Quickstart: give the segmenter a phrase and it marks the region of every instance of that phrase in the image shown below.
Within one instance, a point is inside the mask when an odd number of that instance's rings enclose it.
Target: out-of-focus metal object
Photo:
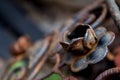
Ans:
[[[14,56],[18,56],[24,53],[26,52],[24,51],[28,51],[27,50],[31,45],[32,47],[32,42],[29,37],[29,36],[26,35],[21,37],[17,40],[18,41],[14,43],[10,48],[10,53]]]
[[[120,32],[120,11],[118,6],[115,1],[116,0],[106,0],[106,2],[108,6],[109,10],[114,21],[116,26]]]
[[[8,65],[7,64],[5,70],[2,75],[3,76],[1,76],[3,80],[4,80],[13,79],[11,80],[16,79],[22,79],[22,76],[23,78],[26,72],[26,67],[28,63],[28,58],[26,56],[25,52],[26,52],[28,48],[32,46],[32,43],[29,37],[25,35],[21,37],[10,47],[10,50],[11,54],[16,58],[12,60],[12,58]],[[20,74],[17,74],[18,73]]]
[[[120,79],[120,78],[116,77],[115,79],[115,77],[113,78],[111,77],[120,73],[120,67],[114,67],[116,68],[111,68],[107,70],[106,70],[99,75],[95,80],[109,80],[116,79]]]

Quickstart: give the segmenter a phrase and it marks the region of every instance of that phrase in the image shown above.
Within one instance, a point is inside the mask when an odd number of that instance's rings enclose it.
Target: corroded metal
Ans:
[[[81,70],[86,68],[88,64],[94,64],[102,60],[106,55],[108,51],[108,50],[107,46],[110,45],[113,40],[114,40],[115,36],[113,32],[107,32],[105,28],[104,27],[100,27],[94,30],[92,29],[90,25],[86,25],[82,24],[84,25],[78,25],[75,30],[71,31],[73,32],[68,32],[68,34],[66,34],[67,39],[62,42],[61,43],[62,47],[63,45],[63,49],[67,51],[65,59],[66,60],[66,64],[69,64],[71,68],[71,69],[73,72],[77,72]]]
[[[115,74],[116,74],[120,73],[120,67],[117,67],[113,68],[106,70],[98,76],[95,80],[108,80],[107,77],[109,77]]]
[[[99,62],[104,59],[108,52],[108,45],[110,45],[113,41],[115,37],[114,33],[110,31],[107,31],[105,27],[98,27],[102,22],[105,18],[107,13],[107,9],[106,5],[103,0],[97,0],[92,4],[91,4],[84,8],[80,11],[72,18],[71,18],[66,22],[59,28],[55,30],[50,34],[48,35],[43,39],[33,44],[27,35],[17,40],[10,49],[11,54],[16,58],[8,64],[2,76],[2,80],[43,80],[49,77],[54,73],[59,75],[60,79],[67,80],[65,79],[72,80],[78,80],[78,77],[68,76],[65,75],[65,71],[62,71],[62,68],[66,66],[71,67],[69,68],[73,71],[71,72],[79,72],[84,69],[88,67],[89,64],[95,64]],[[44,67],[45,69],[46,67],[50,69],[51,70],[44,73],[46,74],[42,77],[40,76]],[[44,65],[51,62],[52,66],[53,67],[46,66]],[[98,13],[95,12],[99,11],[98,12]],[[109,73],[109,72],[110,71],[106,72]]]

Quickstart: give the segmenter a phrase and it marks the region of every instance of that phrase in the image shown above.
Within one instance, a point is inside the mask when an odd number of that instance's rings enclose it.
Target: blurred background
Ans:
[[[51,32],[56,28],[60,27],[63,23],[66,20],[71,17],[82,8],[88,4],[89,3],[93,3],[91,2],[95,0],[0,0],[0,36],[1,34],[0,41],[0,57],[5,58],[3,59],[8,59],[10,58],[9,49],[10,45],[12,45],[16,40],[16,39],[22,35],[26,35],[25,34],[30,36],[33,42],[34,42],[41,39],[45,36]]]
[[[8,60],[10,60],[11,56],[9,50],[10,46],[21,36],[24,35],[29,35],[33,42],[35,42],[42,39],[47,35],[57,28],[61,27],[65,21],[72,17],[79,11],[84,7],[96,0],[0,0],[0,40],[0,64],[1,62],[1,58],[7,61]],[[91,74],[85,74],[85,78],[86,76],[89,78],[92,74],[95,78],[97,72],[97,74],[103,71],[108,68],[113,67],[113,61],[112,63],[106,59],[95,65],[91,65],[86,69],[83,71],[79,73],[75,73],[75,75],[77,75],[80,77],[84,75],[83,73],[91,73],[91,70],[93,73]],[[119,33],[116,28],[112,19],[111,18],[109,19],[105,19],[107,20],[103,22],[102,26],[106,27],[108,31],[111,30],[116,33],[116,38],[111,47],[109,48],[111,49],[117,44],[119,43],[120,45],[120,38]],[[120,4],[120,0],[116,0],[118,5]],[[84,78],[80,80],[88,80],[88,79]],[[109,16],[110,14],[108,13],[107,15]]]

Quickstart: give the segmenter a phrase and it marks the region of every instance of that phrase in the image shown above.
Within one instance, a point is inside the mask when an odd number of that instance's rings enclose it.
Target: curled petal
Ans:
[[[93,30],[91,29],[87,29],[87,31],[84,37],[84,46],[90,49],[91,49],[96,42],[96,36]]]
[[[71,70],[74,72],[77,72],[84,69],[88,66],[86,57],[80,59],[76,59],[72,62],[71,66]]]
[[[115,37],[115,34],[112,32],[108,32],[103,36],[102,36],[100,40],[98,45],[102,46],[106,46],[110,45],[113,41]]]
[[[94,30],[97,37],[99,40],[106,32],[106,28],[102,27],[98,27],[100,28],[97,28]]]
[[[94,64],[102,60],[106,55],[108,51],[108,48],[106,47],[97,47],[94,52],[87,57],[88,61],[88,63],[93,64]]]
[[[69,43],[67,42],[60,42],[60,43],[63,48],[63,49],[67,50],[69,46]]]

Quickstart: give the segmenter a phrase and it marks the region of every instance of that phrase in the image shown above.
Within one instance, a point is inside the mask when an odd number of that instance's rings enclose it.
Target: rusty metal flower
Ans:
[[[73,29],[68,31],[67,32],[64,36],[64,41],[60,43],[64,49],[67,53],[65,55],[65,63],[69,65],[70,65],[70,67],[73,72],[77,72],[81,70],[86,68],[88,65],[89,64],[94,64],[102,60],[106,55],[108,51],[108,50],[107,46],[114,40],[115,36],[113,32],[107,32],[105,28],[103,27],[96,28],[94,31],[90,25],[81,24],[83,25],[80,24],[76,26],[74,30]]]

